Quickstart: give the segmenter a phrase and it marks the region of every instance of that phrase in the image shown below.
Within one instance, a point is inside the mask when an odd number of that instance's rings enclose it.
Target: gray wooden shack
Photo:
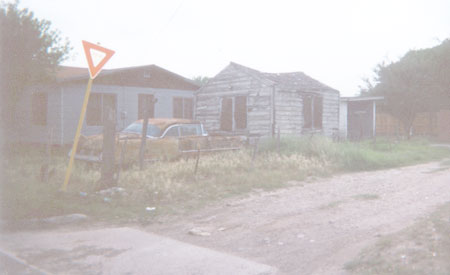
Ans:
[[[83,124],[82,134],[87,135],[96,134],[102,132],[103,120],[105,113],[105,106],[112,106],[117,118],[117,126],[118,130],[143,117],[144,110],[149,109],[150,117],[163,118],[193,118],[194,112],[194,92],[200,87],[190,80],[155,65],[144,66],[107,70],[103,70],[96,78],[93,83],[85,120]],[[57,74],[56,80],[52,82],[28,87],[20,101],[17,115],[19,122],[16,129],[7,134],[14,141],[40,143],[45,143],[50,132],[54,144],[69,144],[73,142],[89,75],[86,68],[81,68],[61,66]]]
[[[331,136],[337,132],[339,123],[339,92],[301,72],[285,73],[265,73],[231,62],[230,64],[196,92],[196,118],[204,123],[206,129],[211,133],[255,135],[260,136],[272,136],[279,130],[282,135],[289,135],[320,134]]]

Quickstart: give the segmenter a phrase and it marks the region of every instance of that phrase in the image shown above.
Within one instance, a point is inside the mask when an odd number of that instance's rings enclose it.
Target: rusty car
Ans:
[[[209,135],[200,122],[188,119],[158,118],[153,118],[148,120],[144,156],[145,161],[175,160],[184,157],[188,157],[200,153],[206,153],[222,151],[237,150],[241,149],[247,142],[246,136],[235,136]],[[138,161],[142,138],[143,130],[143,120],[138,120],[129,125],[116,134],[115,159],[123,163],[132,163]],[[75,159],[83,160],[93,162],[102,162],[103,138],[103,134],[89,136],[81,136],[78,149],[75,155]]]

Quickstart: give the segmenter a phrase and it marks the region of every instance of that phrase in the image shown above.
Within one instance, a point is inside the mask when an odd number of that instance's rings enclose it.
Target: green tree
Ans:
[[[450,99],[450,40],[445,40],[439,45],[433,48],[418,50],[411,50],[397,62],[393,62],[388,64],[384,63],[378,65],[375,71],[376,76],[374,81],[366,81],[365,87],[361,89],[361,95],[382,95],[385,99],[382,108],[402,122],[406,133],[411,133],[413,123],[416,116],[419,112],[435,111],[441,108],[449,108]]]
[[[193,77],[192,79],[197,85],[202,86],[206,84],[210,79],[209,77],[203,76],[195,76],[197,77]]]
[[[0,5],[0,48],[1,98],[2,122],[10,123],[14,122],[16,106],[26,86],[32,84],[47,81],[54,79],[57,65],[68,58],[68,54],[71,49],[70,45],[67,39],[63,40],[60,35],[59,31],[51,29],[51,22],[47,20],[42,20],[35,18],[33,13],[27,9],[18,9],[19,1],[12,3],[6,3],[2,2]]]

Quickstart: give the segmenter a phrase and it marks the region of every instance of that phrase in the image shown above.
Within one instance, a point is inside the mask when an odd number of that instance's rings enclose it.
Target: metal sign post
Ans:
[[[72,148],[68,167],[66,171],[64,182],[62,187],[62,191],[66,191],[73,167],[74,159],[76,152],[78,144],[85,115],[92,86],[93,79],[98,75],[106,63],[112,56],[115,52],[109,49],[104,48],[100,46],[86,41],[82,41],[84,50],[86,55],[90,76],[87,86],[80,115],[78,124]],[[102,59],[95,65],[92,56],[92,52],[96,52],[102,54]]]

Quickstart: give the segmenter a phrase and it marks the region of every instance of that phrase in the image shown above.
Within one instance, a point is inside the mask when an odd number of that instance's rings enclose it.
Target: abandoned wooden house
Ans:
[[[194,92],[200,87],[192,81],[155,65],[143,66],[104,70],[94,80],[85,118],[83,123],[82,134],[86,135],[97,134],[102,131],[106,108],[111,108],[117,120],[117,126],[119,130],[136,120],[143,118],[144,110],[148,110],[150,118],[193,118],[194,110]],[[82,68],[61,66],[54,81],[31,86],[26,89],[21,100],[17,115],[19,122],[8,136],[15,141],[39,143],[46,143],[49,133],[52,133],[52,144],[72,144],[80,113],[89,74],[87,68]]]
[[[199,90],[196,94],[196,119],[200,120],[210,133],[225,134],[240,134],[262,136],[276,135],[278,129],[282,135],[322,134],[326,136],[332,136],[337,132],[339,123],[339,91],[325,85],[301,72],[283,73],[264,73],[232,62]]]

